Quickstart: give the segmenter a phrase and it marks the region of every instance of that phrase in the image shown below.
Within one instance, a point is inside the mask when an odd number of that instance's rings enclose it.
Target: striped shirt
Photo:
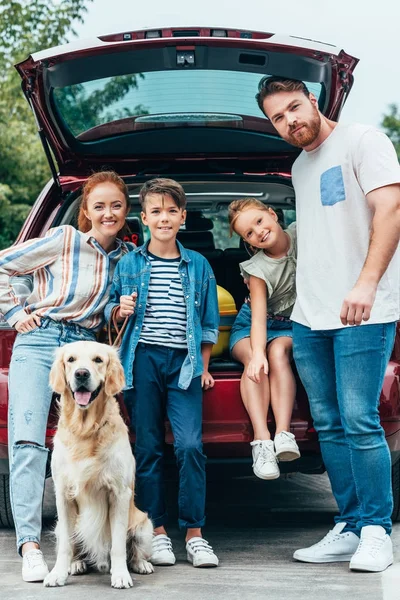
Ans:
[[[151,274],[144,320],[139,342],[161,345],[176,348],[187,348],[186,331],[187,324],[186,311],[186,305],[179,271],[180,257],[173,259],[163,259],[148,253],[151,264]]]
[[[55,320],[71,321],[89,329],[99,329],[103,321],[103,311],[108,299],[115,267],[119,259],[129,251],[128,245],[116,239],[116,249],[107,253],[95,239],[69,225],[50,229],[44,237],[33,239],[9,248],[0,252],[0,309],[8,323],[12,326],[28,314],[34,313],[40,316],[45,316]],[[10,276],[33,274],[33,290],[22,307],[10,284]]]

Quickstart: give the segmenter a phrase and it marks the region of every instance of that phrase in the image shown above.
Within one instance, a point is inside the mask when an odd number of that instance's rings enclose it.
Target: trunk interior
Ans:
[[[283,228],[287,227],[296,219],[294,193],[289,178],[275,176],[243,177],[239,179],[226,176],[179,179],[185,190],[187,197],[187,217],[185,225],[178,233],[178,239],[186,248],[196,250],[206,257],[214,272],[218,285],[229,291],[234,299],[238,311],[248,293],[239,270],[239,263],[249,258],[249,253],[240,238],[235,233],[230,237],[228,219],[228,207],[230,202],[236,199],[247,197],[257,198],[274,209]],[[135,243],[140,245],[150,238],[148,230],[142,225],[140,216],[139,191],[143,182],[128,183],[131,202],[131,210],[127,220]],[[65,203],[54,225],[69,224],[76,226],[76,217],[79,200],[79,195],[74,194]],[[238,368],[238,363],[232,363],[228,353],[224,353],[221,358],[224,362],[224,369]],[[221,362],[214,359],[215,367]]]

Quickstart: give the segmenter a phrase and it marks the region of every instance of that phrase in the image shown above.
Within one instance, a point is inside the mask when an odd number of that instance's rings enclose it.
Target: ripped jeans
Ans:
[[[41,326],[30,332],[16,335],[9,372],[9,412],[8,419],[11,505],[15,524],[18,552],[23,544],[30,541],[40,543],[42,516],[42,508],[48,450],[45,446],[46,427],[52,398],[52,391],[49,385],[49,375],[56,349],[68,343],[82,340],[95,341],[95,334],[91,331],[74,324],[43,318]]]

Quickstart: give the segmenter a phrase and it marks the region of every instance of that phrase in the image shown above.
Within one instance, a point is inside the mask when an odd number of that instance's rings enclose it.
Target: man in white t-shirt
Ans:
[[[356,124],[343,125],[327,119],[319,112],[317,100],[301,81],[270,77],[260,81],[257,102],[283,139],[303,150],[293,165],[292,175],[296,199],[298,240],[297,299],[292,315],[293,325],[294,355],[299,374],[308,394],[315,427],[318,432],[323,457],[340,512],[334,528],[318,544],[295,551],[294,558],[301,561],[320,563],[350,560],[350,569],[362,571],[382,571],[392,564],[391,515],[393,507],[390,454],[380,422],[378,408],[384,375],[393,347],[396,323],[399,318],[400,267],[398,245],[400,234],[400,167],[392,143],[384,134],[373,128]]]

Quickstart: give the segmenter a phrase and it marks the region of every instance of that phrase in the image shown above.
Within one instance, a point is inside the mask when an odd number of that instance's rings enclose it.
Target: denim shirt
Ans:
[[[180,254],[179,272],[186,304],[187,334],[188,353],[183,363],[178,384],[181,389],[188,389],[192,379],[203,374],[203,364],[201,352],[201,343],[208,343],[215,344],[218,338],[219,312],[215,277],[207,260],[200,253],[185,249],[177,240],[177,244]],[[121,361],[124,368],[126,383],[125,390],[133,387],[132,367],[135,357],[135,351],[141,334],[145,313],[151,273],[151,263],[147,252],[148,242],[124,256],[117,264],[114,274],[110,297],[105,309],[105,318],[109,322],[113,308],[120,305],[120,295],[129,295],[137,291],[135,312],[129,319],[123,338],[120,350]]]

